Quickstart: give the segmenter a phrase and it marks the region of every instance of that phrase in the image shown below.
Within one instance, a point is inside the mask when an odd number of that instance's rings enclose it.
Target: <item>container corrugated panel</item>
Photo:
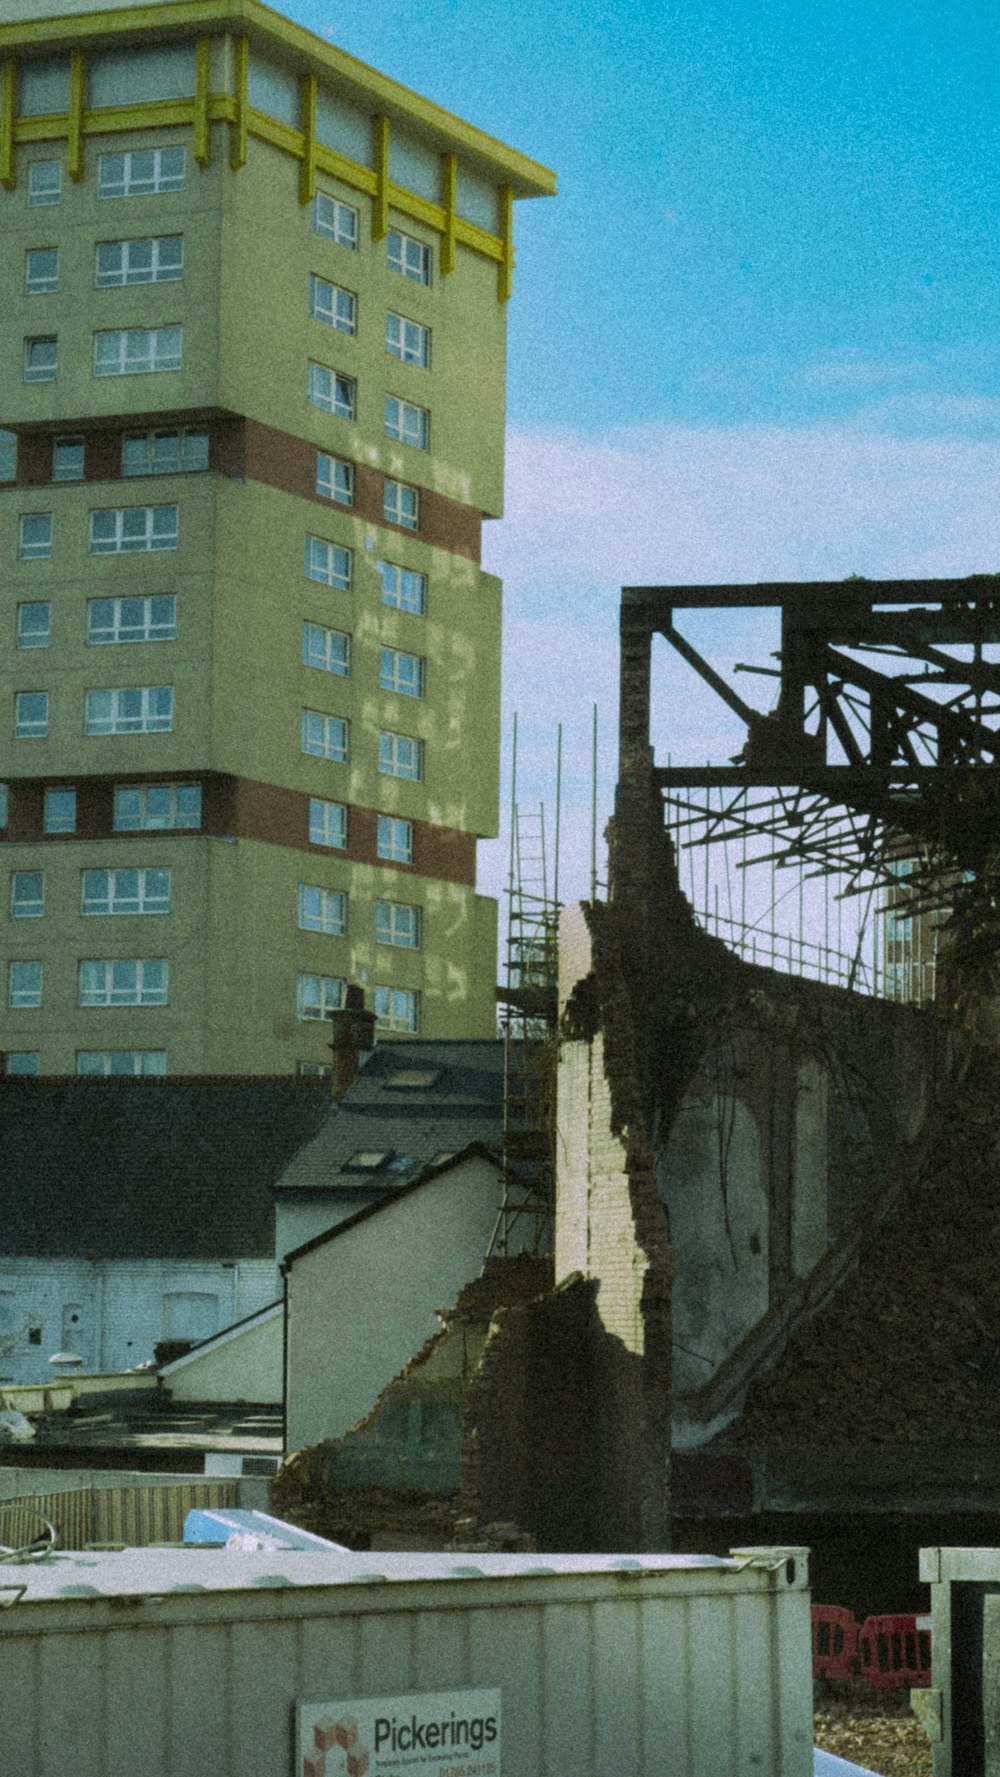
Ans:
[[[450,1771],[512,1777],[811,1777],[812,1705],[809,1596],[804,1551],[738,1561],[707,1557],[640,1557],[365,1555],[190,1550],[68,1556],[31,1567],[0,1567],[0,1586],[26,1589],[0,1616],[0,1741],[6,1770],[38,1777],[192,1777],[301,1777],[319,1761],[294,1759],[293,1725],[298,1704],[329,1705],[347,1723],[358,1700],[424,1699],[445,1713],[462,1691],[497,1694],[501,1725],[492,1757],[469,1761],[371,1758],[368,1777],[406,1768],[407,1777]]]
[[[114,1488],[85,1488],[26,1496],[0,1502],[0,1543],[9,1548],[21,1547],[33,1540],[40,1528],[37,1513],[43,1513],[57,1528],[60,1549],[81,1550],[91,1542],[117,1542],[139,1547],[155,1542],[182,1541],[187,1513],[196,1508],[226,1508],[236,1504],[237,1490],[235,1481],[222,1481]]]
[[[911,1700],[932,1741],[934,1777],[1000,1777],[1000,1548],[944,1547],[920,1550],[920,1579],[930,1584],[932,1612],[931,1641],[932,1658],[931,1687],[911,1693]]]

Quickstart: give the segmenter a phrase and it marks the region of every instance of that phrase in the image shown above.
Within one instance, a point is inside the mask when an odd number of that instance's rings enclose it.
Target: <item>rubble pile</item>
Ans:
[[[916,1442],[992,1443],[1000,1432],[1000,1157],[1000,1065],[982,1055],[946,1113],[912,1180],[831,1302],[797,1331],[778,1367],[751,1385],[743,1414],[718,1442],[739,1445],[812,1444],[819,1439],[831,1447]]]

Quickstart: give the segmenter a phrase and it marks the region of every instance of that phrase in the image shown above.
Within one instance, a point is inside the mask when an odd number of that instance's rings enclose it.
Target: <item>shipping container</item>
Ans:
[[[812,1770],[811,1644],[806,1550],[764,1550],[732,1558],[663,1555],[642,1557],[149,1549],[55,1555],[0,1571],[0,1705],[0,1768],[12,1777],[271,1777],[752,1777],[809,1777]]]
[[[920,1577],[931,1589],[932,1687],[911,1693],[911,1701],[932,1741],[934,1777],[1000,1777],[1000,1549],[943,1547],[920,1550]]]

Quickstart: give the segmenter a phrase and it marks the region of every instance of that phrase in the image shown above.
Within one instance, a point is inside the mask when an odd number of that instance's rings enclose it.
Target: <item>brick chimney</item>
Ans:
[[[332,1011],[329,1015],[332,1028],[332,1040],[329,1046],[332,1053],[331,1094],[334,1100],[340,1100],[356,1079],[362,1059],[375,1047],[375,1014],[365,1009],[363,989],[359,985],[347,984],[343,1008]]]

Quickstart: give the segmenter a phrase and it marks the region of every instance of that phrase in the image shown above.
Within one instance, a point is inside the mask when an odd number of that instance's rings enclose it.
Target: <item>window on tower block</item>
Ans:
[[[390,1031],[417,1033],[420,1027],[420,993],[415,991],[391,987],[375,986],[374,1005],[377,1028]]]
[[[380,900],[376,902],[376,941],[380,944],[416,950],[420,948],[421,934],[421,909],[416,906]]]
[[[176,505],[94,510],[90,515],[90,553],[97,555],[135,553],[174,549],[178,546],[178,509]]]
[[[156,596],[90,599],[87,608],[87,640],[90,645],[100,645],[173,640],[176,634],[176,597],[171,594]]]
[[[377,818],[377,856],[380,860],[406,864],[411,864],[413,860],[413,832],[412,823],[407,820],[380,814]]]
[[[87,916],[166,914],[170,912],[170,871],[162,868],[128,868],[84,870],[81,874],[81,913]]]
[[[386,351],[403,362],[426,368],[430,366],[430,331],[427,327],[391,312],[387,315],[386,332]]]
[[[42,961],[16,961],[9,964],[9,981],[8,1002],[11,1009],[36,1008],[42,1006]]]
[[[350,666],[350,637],[345,633],[330,629],[311,622],[303,622],[302,664],[341,676],[347,676]]]
[[[102,154],[98,163],[98,196],[104,199],[158,194],[183,188],[185,180],[185,149],[181,146]]]
[[[307,536],[305,546],[305,572],[309,579],[346,591],[350,590],[352,574],[352,554],[350,550],[322,539]]]
[[[344,805],[316,798],[309,798],[309,839],[311,844],[342,850],[347,844],[347,809]]]
[[[126,476],[184,473],[205,470],[209,463],[209,438],[207,432],[181,429],[166,431],[150,431],[125,434],[122,444],[121,473]]]
[[[382,560],[378,565],[382,586],[382,602],[395,608],[417,614],[423,614],[425,610],[427,581],[425,575]]]
[[[180,235],[97,243],[95,251],[95,286],[101,288],[178,281],[183,277],[184,236]]]
[[[173,728],[173,688],[169,686],[156,686],[92,690],[85,693],[85,733],[96,736],[170,732]]]
[[[82,480],[84,476],[84,464],[85,449],[83,437],[56,439],[53,445],[52,464],[52,481],[63,482]]]
[[[29,295],[49,294],[57,291],[59,282],[59,250],[55,247],[27,249],[25,259],[25,292]]]
[[[342,718],[303,708],[301,712],[301,749],[303,753],[341,763],[348,761],[349,723]]]
[[[201,787],[198,783],[116,786],[114,793],[114,810],[113,823],[115,831],[198,830],[201,825]]]
[[[345,935],[347,928],[347,897],[343,892],[323,887],[300,884],[298,888],[298,925],[300,929],[338,936]]]
[[[77,798],[75,788],[47,789],[44,794],[43,831],[47,834],[68,834],[76,831],[77,811]]]
[[[317,453],[316,466],[316,492],[322,496],[344,506],[352,506],[354,502],[355,474],[354,463],[322,453]]]
[[[389,229],[388,234],[388,267],[413,281],[426,286],[431,283],[431,248],[411,236],[395,229]]]
[[[136,328],[99,331],[94,333],[94,376],[101,377],[146,374],[178,370],[182,361],[182,329],[178,324],[155,328]]]
[[[384,427],[386,436],[424,450],[429,449],[429,431],[430,415],[426,409],[388,395],[385,399]]]
[[[24,339],[24,382],[44,382],[55,380],[57,373],[57,336],[46,336]]]
[[[28,207],[43,207],[59,203],[61,194],[61,163],[57,160],[46,160],[29,163],[28,174]]]
[[[46,738],[48,733],[49,695],[47,691],[23,691],[15,695],[15,736],[19,739],[37,739]]]
[[[384,731],[379,735],[378,756],[378,769],[381,774],[419,782],[423,777],[423,742],[412,737]]]
[[[79,975],[79,1002],[81,1006],[159,1006],[168,1004],[168,963],[165,959],[114,960],[81,961]]]
[[[42,559],[50,557],[52,553],[53,529],[53,518],[51,513],[22,514],[19,521],[19,559],[24,560]]]
[[[45,600],[20,604],[17,611],[17,649],[34,649],[48,647],[50,639],[50,622],[51,604]]]
[[[153,1050],[117,1050],[113,1051],[77,1051],[76,1071],[79,1076],[130,1077],[164,1077],[167,1072],[167,1056],[165,1051]]]
[[[42,917],[44,913],[44,873],[40,871],[12,871],[10,878],[10,915],[15,918],[27,918]]]
[[[417,489],[387,478],[384,482],[383,499],[383,515],[385,522],[395,524],[412,531],[417,531],[419,523],[419,495]]]
[[[384,646],[380,651],[380,669],[379,678],[380,688],[416,698],[422,698],[424,694],[424,662],[422,657]]]
[[[357,400],[357,384],[355,379],[337,372],[313,361],[309,361],[307,394],[310,404],[351,421],[356,420]]]
[[[297,981],[297,1016],[302,1019],[322,1019],[332,1011],[343,1007],[345,984],[343,979],[325,977],[309,974],[299,974]]]
[[[355,294],[312,274],[310,280],[309,315],[339,331],[352,335],[357,331],[357,299]]]
[[[325,193],[317,191],[313,199],[311,218],[313,231],[337,243],[353,250],[358,246],[358,214],[357,210]]]

